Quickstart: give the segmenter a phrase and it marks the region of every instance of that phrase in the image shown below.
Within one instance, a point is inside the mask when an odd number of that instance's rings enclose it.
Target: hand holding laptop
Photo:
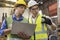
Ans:
[[[19,32],[18,35],[20,37],[24,39],[29,39],[31,36],[28,35],[23,32]]]

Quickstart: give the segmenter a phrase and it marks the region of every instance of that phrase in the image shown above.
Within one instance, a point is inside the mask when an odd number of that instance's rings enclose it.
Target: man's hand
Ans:
[[[44,22],[41,23],[45,23],[49,25],[52,25],[52,22],[50,18],[48,17],[43,17],[45,16],[41,17],[44,19]]]
[[[29,39],[31,36],[28,35],[23,32],[19,32],[18,35],[20,37],[24,39]]]
[[[41,18],[45,19],[44,22],[41,23],[45,23],[49,25],[50,25],[52,30],[56,30],[56,28],[57,26],[52,22],[51,18],[47,16],[47,17],[42,16],[44,17]]]
[[[10,27],[9,29],[5,29],[4,31],[4,35],[6,35],[10,33],[11,31]]]

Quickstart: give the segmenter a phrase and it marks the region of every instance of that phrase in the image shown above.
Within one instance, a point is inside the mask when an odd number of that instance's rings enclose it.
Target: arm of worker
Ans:
[[[52,21],[52,24],[50,25],[52,30],[56,30],[56,26],[57,27]]]
[[[7,27],[6,19],[4,19],[4,20],[1,27],[0,32],[0,36],[2,36],[6,34],[7,34],[8,31],[10,31],[10,29],[6,29]]]
[[[0,32],[0,36],[3,36],[4,32],[4,31],[6,28],[6,20],[5,18],[1,26]]]
[[[50,25],[52,30],[56,30],[56,25],[52,22],[51,18],[47,16],[48,17],[43,17],[45,16],[41,17],[45,19],[46,20],[42,23],[45,23],[49,25],[49,27]]]
[[[4,30],[4,35],[8,35],[11,31],[11,28],[7,29]]]

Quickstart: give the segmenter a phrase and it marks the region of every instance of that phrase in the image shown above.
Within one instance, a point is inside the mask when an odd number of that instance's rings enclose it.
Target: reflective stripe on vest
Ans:
[[[37,19],[36,20],[36,24],[37,24],[35,32],[35,36],[36,38],[35,39],[46,39],[48,38],[47,31],[47,29],[46,24],[42,24],[42,22],[41,24],[42,18],[41,19],[42,15],[38,15]],[[32,19],[30,17],[29,21],[32,25]],[[32,35],[31,39],[34,39],[34,38]]]

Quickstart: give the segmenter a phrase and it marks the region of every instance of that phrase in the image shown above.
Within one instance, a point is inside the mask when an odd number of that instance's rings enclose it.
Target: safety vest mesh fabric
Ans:
[[[11,14],[10,16],[6,18],[7,24],[7,28],[11,28],[8,26],[11,25],[13,21],[12,16]],[[8,34],[7,37],[8,40],[11,38],[20,38],[16,35]],[[19,21],[23,23],[28,23],[28,20],[25,18],[24,17],[22,21]]]
[[[42,21],[42,16],[43,15],[39,14],[36,20],[36,24],[37,24],[35,32],[35,39],[37,40],[41,40],[49,38],[48,37],[47,32],[47,28],[45,22],[43,25],[41,21]],[[32,23],[32,19],[30,17],[29,19],[29,23]],[[33,37],[32,35],[31,40],[34,40],[34,36]]]

